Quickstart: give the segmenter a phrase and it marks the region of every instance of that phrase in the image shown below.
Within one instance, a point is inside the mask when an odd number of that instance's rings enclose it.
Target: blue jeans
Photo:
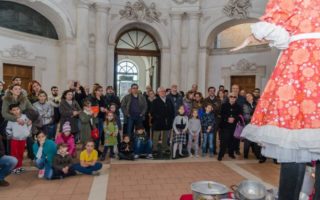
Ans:
[[[152,143],[151,139],[145,140],[141,140],[143,139],[136,138],[134,144],[134,153],[135,155],[146,154],[151,154],[152,152]]]
[[[209,147],[210,155],[213,155],[214,146],[213,143],[213,138],[214,134],[212,133],[203,133],[202,151],[202,153],[203,155],[205,151],[206,153],[207,143],[208,141],[209,143]]]
[[[15,157],[9,156],[8,156],[5,155],[0,158],[0,181],[4,180],[6,176],[10,175],[11,171],[14,169],[17,164],[18,161],[17,160]]]
[[[102,168],[102,164],[98,162],[96,162],[96,164],[94,166],[84,167],[80,165],[82,164],[78,163],[73,165],[73,168],[74,170],[84,174],[91,175],[92,175],[92,172],[97,171],[98,171]]]
[[[44,174],[44,178],[49,179],[51,179],[53,175],[53,170],[51,165],[46,159],[42,158],[40,159],[38,159],[34,160],[34,162],[36,166],[39,170],[45,170]]]
[[[142,124],[143,122],[143,117],[139,116],[140,117],[128,117],[127,120],[127,134],[131,137],[129,138],[133,138],[133,136],[134,126],[138,124]]]
[[[57,128],[56,124],[47,124],[49,125],[44,125],[43,128],[44,132],[47,136],[48,138],[54,141],[55,140],[56,132],[56,128]]]

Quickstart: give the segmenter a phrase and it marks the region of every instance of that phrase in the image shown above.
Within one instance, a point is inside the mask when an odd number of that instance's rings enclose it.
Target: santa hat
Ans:
[[[71,130],[70,121],[69,123],[68,121],[64,123],[62,128],[62,132],[65,132],[63,133],[67,132],[71,132]]]

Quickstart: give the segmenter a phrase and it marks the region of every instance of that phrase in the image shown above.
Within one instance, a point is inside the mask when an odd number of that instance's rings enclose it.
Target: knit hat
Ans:
[[[67,132],[71,132],[71,130],[70,121],[69,123],[68,121],[64,123],[62,129],[62,131],[63,133]]]

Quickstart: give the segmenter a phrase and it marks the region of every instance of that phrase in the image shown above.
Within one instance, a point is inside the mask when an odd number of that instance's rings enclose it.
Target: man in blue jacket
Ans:
[[[2,137],[0,134],[0,187],[4,187],[9,186],[9,183],[5,180],[5,176],[6,177],[11,174],[11,172],[15,167],[16,166],[18,161],[17,160],[15,157],[5,155],[5,150],[4,146],[2,142]]]

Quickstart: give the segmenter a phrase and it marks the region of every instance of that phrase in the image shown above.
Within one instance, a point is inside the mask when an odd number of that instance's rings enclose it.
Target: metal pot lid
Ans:
[[[228,193],[229,190],[228,189],[225,185],[211,181],[200,181],[198,182],[192,183],[191,186],[192,191],[197,192],[202,194],[211,195],[220,195]]]

